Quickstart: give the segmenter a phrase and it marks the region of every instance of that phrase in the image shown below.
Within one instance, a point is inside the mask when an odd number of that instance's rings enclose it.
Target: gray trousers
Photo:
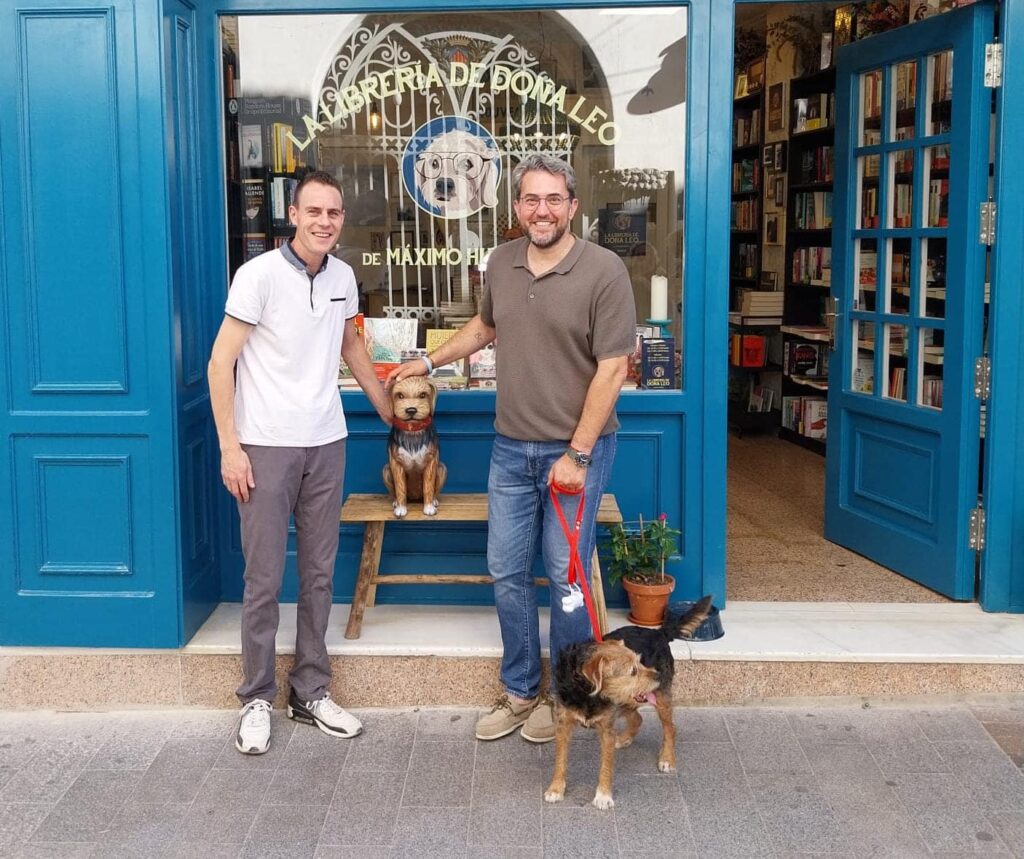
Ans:
[[[247,503],[238,503],[245,568],[241,631],[244,680],[235,693],[243,704],[257,698],[273,701],[278,691],[275,676],[275,640],[279,623],[279,597],[284,569],[290,516],[294,515],[299,586],[295,658],[288,680],[302,701],[320,700],[326,692],[332,675],[325,640],[333,592],[333,575],[339,539],[339,521],[345,463],[345,439],[320,446],[307,448],[242,445],[252,464],[255,485]]]

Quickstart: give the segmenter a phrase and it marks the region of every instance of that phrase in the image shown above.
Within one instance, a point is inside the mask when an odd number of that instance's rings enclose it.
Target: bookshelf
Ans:
[[[737,312],[740,289],[757,287],[761,265],[761,211],[762,189],[761,145],[764,134],[764,95],[763,89],[733,99],[733,131],[730,242],[730,310]]]
[[[783,366],[780,437],[823,454],[825,441],[829,338],[825,323],[825,312],[831,284],[832,210],[834,164],[835,68],[831,67],[790,81],[790,87],[785,256],[784,298],[782,334]]]

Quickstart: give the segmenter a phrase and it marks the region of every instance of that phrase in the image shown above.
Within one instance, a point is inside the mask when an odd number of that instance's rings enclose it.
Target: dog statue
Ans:
[[[625,626],[608,633],[602,643],[588,641],[570,645],[562,651],[554,680],[556,699],[555,767],[552,780],[544,796],[545,802],[558,802],[564,798],[570,739],[576,723],[599,731],[601,759],[597,788],[592,804],[601,810],[613,807],[612,786],[615,750],[630,745],[643,721],[637,708],[644,702],[653,704],[661,722],[663,735],[658,760],[658,771],[671,773],[676,768],[672,689],[675,668],[670,646],[672,640],[691,637],[711,611],[712,597],[706,596],[681,616],[667,616],[661,627],[656,629]],[[615,732],[615,721],[621,714],[625,719],[625,729]]]
[[[393,504],[395,518],[407,516],[409,501],[422,501],[424,515],[435,516],[439,503],[438,497],[445,483],[447,470],[439,457],[439,437],[433,422],[433,412],[438,392],[430,380],[422,376],[410,376],[396,383],[390,391],[394,417],[388,441],[388,459],[382,473],[383,480]]]
[[[484,206],[493,207],[498,204],[497,191],[498,169],[495,163],[498,153],[479,137],[461,130],[451,130],[433,139],[418,155],[416,166],[416,183],[420,193],[429,206],[433,207],[441,218],[457,218],[474,213]]]

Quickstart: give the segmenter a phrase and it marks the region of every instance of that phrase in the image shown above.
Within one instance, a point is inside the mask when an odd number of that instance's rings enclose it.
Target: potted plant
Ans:
[[[669,526],[666,514],[662,513],[657,519],[645,522],[641,516],[638,526],[627,527],[628,523],[613,525],[610,530],[611,561],[608,578],[610,583],[621,581],[630,601],[631,611],[628,618],[632,623],[642,626],[659,626],[663,620],[669,596],[674,587],[674,578],[665,573],[665,561],[677,556],[677,539],[682,532]]]

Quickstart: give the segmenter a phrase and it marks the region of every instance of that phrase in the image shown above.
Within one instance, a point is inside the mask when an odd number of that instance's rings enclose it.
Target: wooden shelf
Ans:
[[[788,375],[785,377],[795,384],[812,388],[819,391],[828,392],[828,377],[822,378],[810,377],[797,375]]]
[[[789,325],[784,324],[779,329],[784,333],[793,335],[803,339],[828,343],[830,338],[828,332],[816,327]]]

